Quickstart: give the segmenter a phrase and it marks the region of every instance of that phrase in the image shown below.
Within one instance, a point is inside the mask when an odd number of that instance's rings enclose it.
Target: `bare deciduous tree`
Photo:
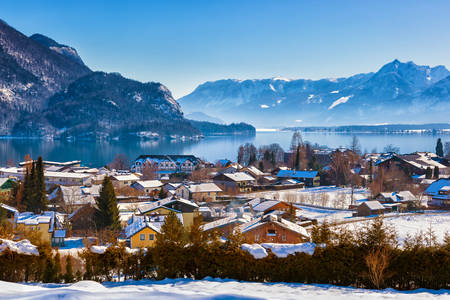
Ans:
[[[128,157],[124,154],[117,154],[113,160],[109,165],[109,166],[111,169],[120,170],[129,170],[130,166],[130,162]]]
[[[369,278],[374,286],[379,289],[383,286],[385,278],[385,274],[386,270],[389,265],[389,261],[390,259],[388,249],[385,247],[379,248],[371,250],[365,259],[366,264],[368,268],[368,274]]]

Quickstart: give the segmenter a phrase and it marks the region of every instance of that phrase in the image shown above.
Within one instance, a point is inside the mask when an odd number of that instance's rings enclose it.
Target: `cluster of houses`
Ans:
[[[215,164],[205,162],[191,155],[141,155],[132,164],[130,171],[112,170],[105,168],[89,168],[81,166],[81,161],[63,162],[44,162],[44,174],[49,193],[49,210],[38,215],[28,212],[20,212],[15,208],[4,204],[0,204],[7,212],[8,217],[19,232],[36,231],[41,234],[41,238],[55,246],[63,246],[66,235],[81,235],[95,231],[94,214],[103,179],[108,176],[115,187],[123,236],[133,248],[150,247],[154,244],[166,216],[171,212],[175,213],[185,228],[192,226],[195,217],[202,215],[204,222],[202,229],[206,231],[215,230],[225,239],[234,232],[240,232],[247,241],[255,243],[298,243],[309,239],[308,228],[317,221],[302,216],[301,208],[291,203],[273,199],[253,198],[246,194],[257,191],[275,191],[320,186],[319,171],[307,170],[297,171],[281,166],[269,172],[264,172],[253,166],[244,166],[226,159],[220,160]],[[427,184],[423,195],[431,208],[450,209],[450,177],[445,175],[448,170],[448,163],[429,153],[416,153],[408,155],[389,154],[366,154],[363,159],[379,167],[388,167],[392,165],[411,171],[417,184]],[[407,190],[385,193],[380,193],[371,199],[354,207],[356,216],[366,216],[394,211],[405,211],[411,203],[417,201],[417,197]],[[15,181],[24,179],[24,162],[17,167],[0,168],[0,194],[10,192]],[[199,169],[206,169],[204,177],[195,181],[172,176],[179,173],[190,174]],[[439,178],[422,178],[430,167],[439,169]],[[144,175],[146,166],[158,175],[151,179],[146,179]],[[363,168],[354,168],[355,173],[365,176]],[[329,154],[320,152],[323,160]]]

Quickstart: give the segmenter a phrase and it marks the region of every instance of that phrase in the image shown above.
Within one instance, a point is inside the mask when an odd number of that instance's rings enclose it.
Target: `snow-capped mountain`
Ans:
[[[196,88],[192,93],[178,100],[184,112],[188,113],[201,108],[203,113],[229,121],[246,121],[258,126],[317,125],[370,124],[391,122],[400,123],[449,122],[450,97],[448,93],[450,89],[450,72],[443,66],[430,67],[417,65],[412,62],[403,63],[395,59],[381,68],[376,73],[359,74],[346,78],[312,80],[298,79],[294,80],[277,77],[269,79],[253,80],[234,80],[230,79],[204,83]]]

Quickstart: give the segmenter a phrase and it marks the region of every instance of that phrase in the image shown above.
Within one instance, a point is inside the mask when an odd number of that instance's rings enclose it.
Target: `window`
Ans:
[[[268,236],[276,236],[276,231],[273,229],[269,229],[267,233]]]
[[[140,240],[145,240],[145,234],[140,234]]]
[[[149,240],[152,240],[150,241],[154,240],[154,234],[149,234]]]
[[[286,236],[284,233],[282,236],[282,240],[283,242],[286,241]]]
[[[258,242],[259,240],[259,234],[255,234],[255,242]]]

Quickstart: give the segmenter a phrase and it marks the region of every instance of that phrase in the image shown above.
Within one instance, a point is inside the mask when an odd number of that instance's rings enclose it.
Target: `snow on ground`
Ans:
[[[298,216],[306,217],[312,219],[317,219],[318,222],[321,223],[326,220],[328,223],[332,223],[336,222],[341,221],[347,218],[351,218],[353,211],[349,210],[344,210],[326,209],[306,206],[299,204],[294,206],[300,209],[296,211]]]
[[[397,299],[402,300],[419,299],[450,299],[450,290],[430,290],[422,289],[414,291],[402,292],[389,289],[379,291],[346,287],[339,287],[330,285],[285,283],[261,283],[239,282],[232,280],[224,280],[207,278],[203,280],[177,279],[168,279],[160,281],[152,281],[148,280],[123,282],[117,283],[107,282],[103,284],[91,281],[82,281],[71,285],[57,284],[47,284],[33,285],[12,283],[0,281],[0,299],[43,299],[47,300],[56,299],[107,299],[111,300],[118,299],[242,299],[315,299],[319,300],[338,299],[352,300],[357,299]]]
[[[260,197],[268,199],[276,199],[284,201],[302,203],[315,206],[342,209],[348,208],[349,205],[352,204],[352,192],[351,188],[344,188],[333,186],[323,186],[319,187],[315,187],[302,189],[291,189],[276,191],[268,191],[249,194],[250,197]],[[356,203],[366,201],[370,193],[367,189],[358,188],[353,190],[353,201]]]
[[[429,213],[410,215],[400,215],[393,217],[384,218],[384,224],[389,228],[395,228],[401,245],[408,234],[413,236],[422,232],[424,236],[430,225],[437,238],[438,242],[442,242],[446,232],[450,233],[450,213],[434,213]],[[353,231],[359,231],[367,224],[367,220],[358,222],[342,225]]]

